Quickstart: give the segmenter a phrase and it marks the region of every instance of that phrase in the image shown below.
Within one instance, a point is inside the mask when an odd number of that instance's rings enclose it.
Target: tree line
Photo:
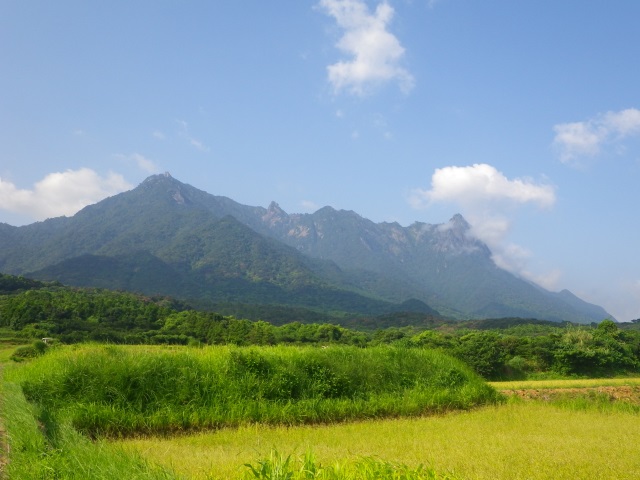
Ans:
[[[316,344],[320,345],[343,344],[363,347],[382,344],[396,344],[414,348],[438,349],[463,360],[486,379],[525,378],[546,375],[606,376],[638,373],[640,369],[640,331],[637,323],[628,328],[622,328],[609,319],[589,326],[518,319],[503,319],[463,322],[438,322],[428,329],[416,326],[390,327],[366,331],[358,329],[356,321],[351,321],[349,328],[335,324],[292,322],[281,325],[226,316],[211,312],[195,310],[183,303],[166,297],[151,297],[99,289],[74,288],[44,283],[0,274],[0,327],[5,338],[12,337],[20,340],[50,338],[63,343],[75,343],[91,341],[119,344],[238,345]],[[39,347],[26,353],[25,357],[43,350]]]

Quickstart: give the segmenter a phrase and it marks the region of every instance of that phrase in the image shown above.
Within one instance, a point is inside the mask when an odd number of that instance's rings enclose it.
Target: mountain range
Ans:
[[[598,322],[610,316],[603,308],[583,301],[568,291],[550,292],[497,267],[486,244],[471,235],[471,227],[459,213],[445,223],[435,225],[417,222],[405,228],[397,223],[375,223],[353,212],[325,207],[311,214],[288,214],[273,201],[267,208],[246,206],[225,197],[212,195],[176,180],[168,174],[150,176],[136,188],[86,207],[71,217],[60,217],[20,227],[0,223],[0,271],[43,280],[55,280],[69,285],[101,287],[172,296],[205,308],[216,308],[241,314],[248,312],[281,312],[285,309],[307,319],[328,314],[332,317],[386,315],[395,312],[415,312],[461,319],[515,317],[582,323]]]

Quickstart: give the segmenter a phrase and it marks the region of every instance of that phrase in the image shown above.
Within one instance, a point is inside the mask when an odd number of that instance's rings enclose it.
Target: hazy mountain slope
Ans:
[[[516,316],[585,323],[601,320],[609,316],[604,309],[587,303],[570,294],[555,294],[533,285],[496,266],[486,245],[471,236],[469,225],[461,215],[456,215],[446,224],[433,225],[417,222],[407,228],[395,223],[376,224],[352,212],[336,210],[326,207],[312,214],[289,215],[273,203],[261,218],[263,231],[312,256],[334,260],[341,268],[348,271],[356,268],[385,275],[402,282],[403,287],[394,291],[383,285],[369,284],[369,288],[378,294],[397,299],[405,295],[419,298],[440,311],[464,317],[490,318]]]
[[[18,228],[0,224],[0,269],[9,273],[35,272],[43,278],[100,284],[118,283],[119,287],[225,302],[282,304],[356,312],[393,311],[393,304],[415,298],[444,313],[462,318],[514,316],[586,323],[603,320],[607,315],[602,308],[588,304],[569,293],[552,293],[518,278],[496,266],[486,245],[471,236],[469,224],[458,214],[445,224],[432,225],[418,222],[405,228],[395,223],[375,223],[352,212],[325,207],[312,214],[287,214],[274,201],[268,208],[244,206],[228,198],[212,195],[180,182],[167,174],[151,176],[136,188],[87,207],[70,218],[58,218]]]

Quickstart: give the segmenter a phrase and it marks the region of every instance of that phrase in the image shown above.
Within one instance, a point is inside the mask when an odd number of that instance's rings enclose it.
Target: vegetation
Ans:
[[[514,399],[505,404],[445,415],[406,419],[387,419],[319,426],[269,427],[256,425],[170,438],[135,438],[117,442],[130,450],[140,452],[153,461],[166,466],[170,465],[179,473],[193,479],[225,479],[238,478],[248,473],[244,464],[248,462],[257,467],[260,461],[271,459],[273,450],[283,453],[281,459],[291,455],[292,471],[298,469],[308,450],[313,452],[316,464],[348,466],[367,458],[390,460],[396,465],[404,465],[414,470],[421,464],[441,474],[451,474],[460,479],[493,480],[573,480],[577,478],[610,478],[629,480],[640,478],[640,444],[637,440],[640,423],[640,415],[624,410],[623,402],[618,409],[601,410],[595,401],[590,400],[583,405],[556,405],[537,401],[521,401]]]
[[[60,348],[11,373],[11,380],[19,384],[26,398],[53,418],[68,419],[74,428],[92,437],[166,433],[196,429],[228,427],[256,422],[272,424],[322,423],[389,416],[412,416],[472,407],[498,401],[499,395],[462,363],[440,353],[424,350],[388,347],[362,349],[351,347],[333,347],[326,349],[291,347],[216,348],[180,350],[86,346],[74,348]]]
[[[0,386],[0,396],[2,401],[1,420],[9,440],[10,451],[0,452],[0,456],[7,455],[9,460],[4,466],[3,478],[14,479],[38,479],[111,480],[117,478],[155,480],[178,479],[168,470],[153,465],[134,452],[126,452],[120,447],[109,444],[104,441],[93,442],[79,433],[66,422],[55,422],[47,412],[27,402],[19,385],[11,382],[2,382]]]
[[[92,341],[117,344],[234,345],[238,346],[292,344],[298,345],[321,344],[365,346],[393,344],[411,348],[439,349],[464,361],[486,379],[519,379],[548,377],[633,375],[640,370],[640,331],[635,324],[620,326],[609,320],[587,326],[517,318],[456,322],[426,314],[407,313],[397,314],[401,327],[377,328],[390,324],[390,316],[374,317],[360,321],[344,319],[349,328],[335,324],[294,322],[277,325],[263,321],[253,321],[192,309],[186,304],[164,297],[146,297],[128,293],[97,289],[81,289],[30,281],[5,275],[0,278],[4,294],[0,294],[0,334],[16,343],[31,343],[35,339],[52,338],[65,344]],[[17,352],[15,359],[37,356],[32,346]]]
[[[358,329],[332,324],[295,322],[278,325],[190,309],[189,305],[164,297],[149,297],[97,289],[77,289],[0,274],[0,363],[13,362],[2,381],[2,422],[10,442],[10,464],[4,467],[9,478],[146,478],[177,479],[174,469],[191,478],[384,479],[537,478],[612,475],[616,478],[637,478],[639,467],[620,458],[610,467],[605,446],[614,442],[637,445],[626,433],[638,419],[637,382],[619,379],[598,380],[595,387],[576,394],[571,387],[594,385],[586,377],[633,375],[640,369],[640,331],[635,324],[621,326],[609,320],[587,326],[512,318],[478,321],[454,322],[428,314],[403,314],[404,326],[376,328],[391,321],[388,315],[363,321]],[[117,444],[105,441],[105,437],[124,439],[142,435],[206,432],[201,438],[228,438],[251,430],[260,443],[253,446],[247,439],[241,464],[236,450],[233,471],[217,463],[205,472],[179,467],[182,460],[167,454],[174,445],[159,447],[160,437],[131,440]],[[497,390],[528,388],[522,380],[547,379],[535,384],[538,391],[546,387],[547,405],[511,396],[506,406]],[[633,399],[618,400],[600,387],[622,383],[632,390]],[[517,459],[532,454],[512,439],[517,437],[528,441],[542,457],[517,463]],[[492,405],[473,413],[421,418],[425,414],[465,410],[484,405]],[[563,446],[561,458],[546,446],[578,443],[587,454]],[[487,385],[481,378],[521,380]],[[89,340],[111,344],[68,345]],[[285,424],[286,436],[263,440],[279,433]],[[485,448],[487,430],[492,433],[490,449]],[[307,433],[307,439],[294,441],[298,431]],[[193,437],[179,436],[165,441],[176,442]],[[447,423],[446,434],[433,426]],[[328,431],[339,432],[336,437],[322,437]],[[357,442],[347,430],[360,432]],[[418,317],[424,321],[419,327],[411,324]],[[272,448],[293,453],[279,456]],[[148,448],[168,458],[155,458]],[[398,419],[412,416],[414,424]],[[562,423],[562,436],[553,429]]]
[[[457,480],[453,474],[439,474],[434,470],[421,465],[414,469],[401,464],[385,461],[372,457],[364,458],[355,462],[344,464],[339,463],[328,466],[324,466],[315,460],[312,452],[307,452],[304,457],[294,458],[290,455],[286,457],[273,450],[268,458],[259,461],[255,464],[245,464],[251,470],[245,474],[244,479],[273,480],[277,479],[306,480],[368,480],[372,479],[425,480]]]

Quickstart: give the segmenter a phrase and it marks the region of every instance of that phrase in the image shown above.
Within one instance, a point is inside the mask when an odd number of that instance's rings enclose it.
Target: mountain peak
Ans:
[[[109,285],[118,288],[133,288],[133,277],[139,290],[151,293],[175,294],[203,302],[212,301],[293,305],[338,312],[370,312],[389,307],[370,304],[375,299],[398,302],[413,298],[437,309],[462,317],[495,317],[516,316],[588,323],[608,316],[601,307],[586,304],[568,292],[553,294],[530,284],[497,267],[487,246],[471,234],[473,229],[460,213],[440,225],[417,223],[406,229],[396,224],[376,224],[354,212],[325,207],[312,214],[289,215],[274,201],[267,208],[243,206],[226,197],[214,196],[183,183],[166,173],[148,177],[138,188],[108,198],[65,220],[13,228],[0,224],[0,266],[9,273],[57,271],[55,279],[69,278],[87,285]],[[152,277],[163,280],[159,283],[150,280],[148,274],[135,274],[140,263],[130,264],[116,276],[107,269],[96,270],[84,260],[83,254],[116,258],[135,255],[144,250],[157,259],[161,268]],[[422,311],[427,307],[410,301],[411,310]],[[296,291],[309,285],[321,290]],[[366,297],[350,298],[354,292],[362,292]]]
[[[449,221],[450,226],[455,229],[465,231],[470,229],[471,227],[470,225],[462,215],[458,213],[456,213]]]
[[[267,211],[270,212],[278,213],[282,214],[286,214],[286,212],[284,212],[277,202],[273,201],[269,204]]]
[[[262,221],[268,225],[273,226],[278,223],[282,223],[284,221],[289,217],[287,213],[273,200],[269,205],[266,212],[262,217]]]

